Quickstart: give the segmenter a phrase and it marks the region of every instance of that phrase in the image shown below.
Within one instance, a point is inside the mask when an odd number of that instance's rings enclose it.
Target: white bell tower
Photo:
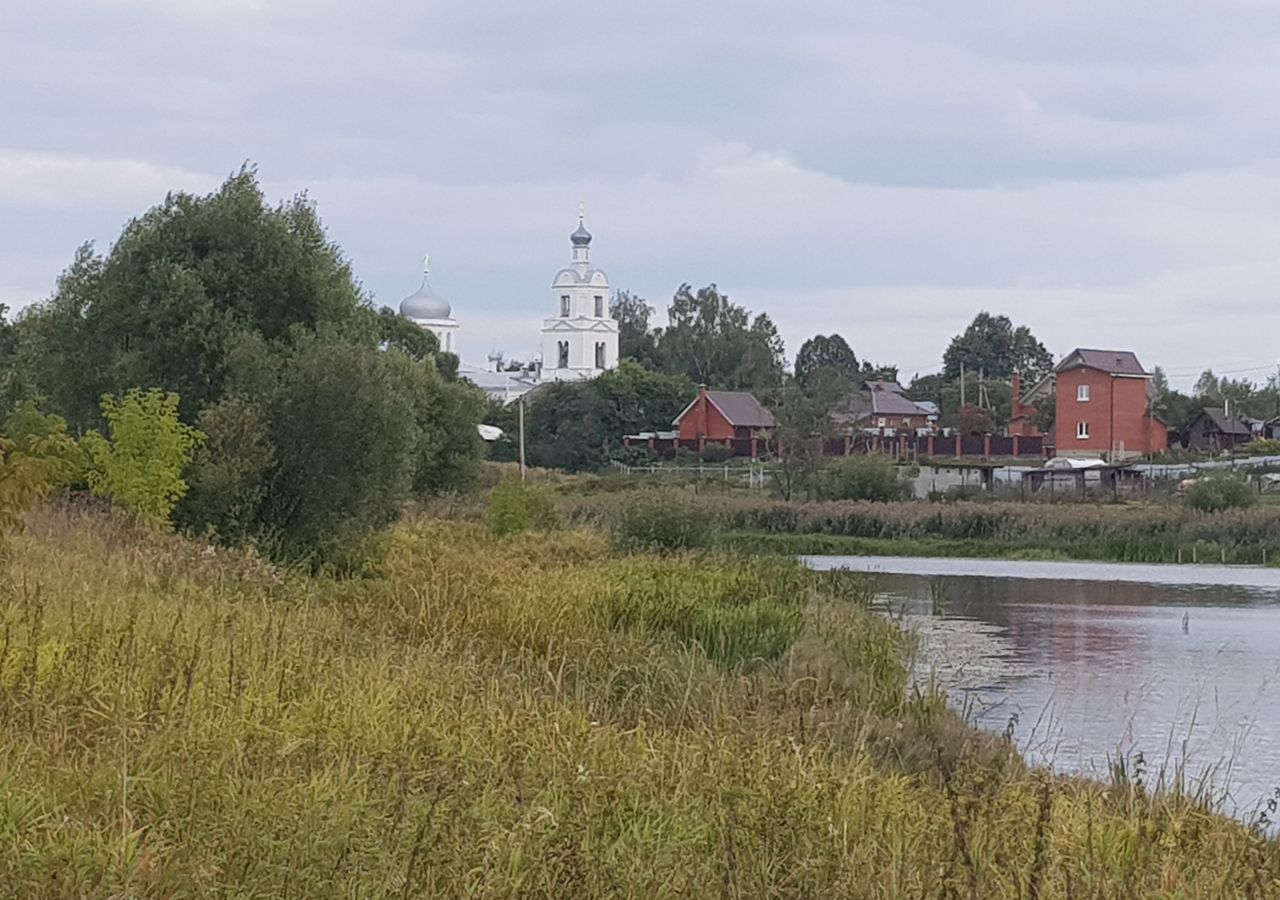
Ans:
[[[584,225],[584,210],[580,203],[578,227],[570,236],[572,249],[571,264],[557,273],[553,283],[553,315],[545,320],[542,330],[543,360],[542,381],[567,381],[593,378],[617,366],[619,350],[619,326],[609,312],[609,280],[603,271],[590,266],[590,244],[593,237]]]

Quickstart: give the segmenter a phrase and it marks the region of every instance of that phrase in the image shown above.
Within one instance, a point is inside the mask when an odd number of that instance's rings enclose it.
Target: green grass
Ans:
[[[933,696],[908,690],[905,665],[912,643],[891,621],[867,611],[871,585],[850,574],[817,575],[786,561],[706,553],[621,556],[599,531],[529,532],[497,538],[481,523],[417,521],[394,530],[381,568],[362,579],[340,580],[281,571],[250,557],[136,532],[106,518],[45,511],[0,555],[0,897],[847,897],[1223,897],[1280,895],[1280,856],[1274,843],[1177,792],[1149,792],[1127,779],[1105,786],[1029,770],[1000,740],[965,727]]]

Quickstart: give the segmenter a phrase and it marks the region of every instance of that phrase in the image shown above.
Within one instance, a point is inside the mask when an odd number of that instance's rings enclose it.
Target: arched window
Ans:
[[[605,369],[606,351],[606,344],[598,341],[595,345],[595,368],[601,370]]]
[[[569,364],[569,341],[559,341],[557,346],[558,348],[558,368],[568,368]]]
[[[570,313],[570,295],[562,295],[560,299],[560,317],[569,317]]]

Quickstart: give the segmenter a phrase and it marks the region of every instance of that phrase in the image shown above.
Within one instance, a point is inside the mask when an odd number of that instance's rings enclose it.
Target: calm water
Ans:
[[[921,668],[936,678],[981,727],[1001,732],[1009,727],[1029,757],[1063,770],[1106,774],[1109,759],[1142,753],[1153,775],[1162,764],[1183,765],[1189,779],[1208,779],[1228,809],[1246,819],[1280,784],[1280,569],[863,557],[811,557],[806,560],[817,568],[842,567],[878,573],[882,603],[921,633]]]

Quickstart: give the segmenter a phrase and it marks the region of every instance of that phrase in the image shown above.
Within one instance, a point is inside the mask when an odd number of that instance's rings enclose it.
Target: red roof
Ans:
[[[1088,349],[1076,349],[1070,354],[1054,370],[1060,372],[1073,368],[1082,367],[1092,368],[1115,375],[1144,377],[1148,375],[1132,351],[1123,351]]]

